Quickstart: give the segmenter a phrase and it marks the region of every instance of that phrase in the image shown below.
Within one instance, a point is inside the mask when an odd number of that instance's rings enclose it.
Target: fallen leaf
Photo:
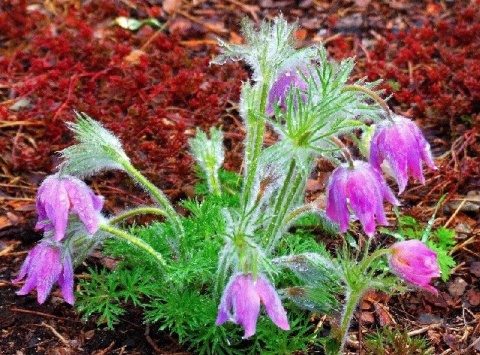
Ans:
[[[373,324],[375,320],[373,313],[374,312],[362,312],[360,316],[361,322],[365,324]]]
[[[164,0],[163,3],[162,8],[166,13],[171,14],[176,12],[179,10],[180,10],[182,4],[182,0]]]
[[[478,290],[476,289],[471,289],[467,291],[465,295],[466,299],[470,304],[472,306],[478,306],[480,303],[480,294]]]
[[[480,277],[480,262],[472,262],[472,264],[470,266],[470,273],[478,277]]]
[[[462,296],[464,293],[467,286],[468,285],[466,281],[459,277],[456,277],[454,281],[449,283],[448,286],[448,290],[449,292],[452,297],[458,296]]]

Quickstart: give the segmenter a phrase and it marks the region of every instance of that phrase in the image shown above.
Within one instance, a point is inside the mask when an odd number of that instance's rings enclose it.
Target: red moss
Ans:
[[[83,111],[100,121],[119,136],[134,163],[156,183],[165,186],[171,186],[190,173],[191,159],[186,152],[188,139],[194,131],[192,127],[204,127],[221,124],[225,109],[230,102],[238,100],[240,80],[245,80],[247,74],[237,65],[209,67],[210,58],[193,55],[174,38],[162,33],[144,49],[141,48],[156,32],[147,26],[136,32],[110,26],[115,17],[121,15],[141,18],[151,12],[145,4],[136,6],[134,15],[118,1],[91,2],[80,10],[69,9],[63,17],[58,15],[42,22],[44,27],[28,32],[35,26],[26,19],[26,2],[9,0],[15,7],[8,6],[0,8],[0,24],[7,10],[13,13],[12,19],[26,22],[23,32],[5,31],[8,40],[17,40],[24,35],[23,42],[15,52],[0,58],[0,83],[8,87],[9,105],[0,106],[0,114],[4,119],[39,123],[34,129],[27,126],[23,132],[39,138],[32,146],[22,134],[14,147],[1,149],[6,161],[11,163],[15,173],[31,171],[51,171],[55,165],[54,152],[72,144],[72,136],[63,123],[74,119],[73,110]],[[11,103],[20,99],[28,99],[28,107],[15,112],[7,110]]]
[[[435,124],[445,136],[462,134],[466,122],[468,128],[474,127],[480,108],[480,60],[478,56],[480,49],[480,13],[476,4],[466,5],[459,3],[451,10],[456,15],[440,21],[441,16],[434,18],[419,28],[413,28],[399,33],[392,42],[392,38],[379,42],[370,57],[370,61],[364,62],[360,71],[364,71],[370,80],[385,79],[384,88],[393,95],[392,103],[401,111],[409,111],[409,115],[434,120]],[[458,131],[459,123],[462,123],[462,130]]]

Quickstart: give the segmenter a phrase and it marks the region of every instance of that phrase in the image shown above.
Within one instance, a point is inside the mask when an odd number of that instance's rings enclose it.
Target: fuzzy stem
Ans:
[[[369,96],[373,99],[383,108],[387,115],[387,118],[392,122],[394,121],[393,120],[390,109],[386,103],[377,93],[370,89],[357,85],[346,85],[343,87],[343,91],[356,91],[361,92]]]
[[[207,179],[207,183],[209,187],[210,192],[211,192],[215,195],[220,196],[222,193],[221,185],[218,173],[215,169],[211,169],[211,171],[207,171],[206,173]]]
[[[286,225],[290,224],[293,220],[303,213],[313,211],[316,207],[314,203],[310,203],[301,206],[295,209],[288,214],[285,219],[285,223]]]
[[[347,340],[349,327],[355,311],[364,294],[366,290],[362,290],[355,292],[347,293],[346,296],[344,306],[344,310],[342,314],[340,325],[339,334],[341,336],[339,349],[338,350],[338,355],[343,355],[343,350]]]
[[[292,205],[297,197],[303,180],[302,174],[297,171],[295,160],[292,160],[290,164],[289,169],[285,178],[284,183],[276,199],[274,208],[272,221],[271,221],[265,234],[265,239],[267,243],[267,253],[272,252],[280,237],[281,236],[280,231],[287,227],[286,216],[292,207]]]
[[[168,199],[160,189],[153,184],[143,175],[129,162],[122,159],[120,162],[123,167],[128,174],[136,181],[142,185],[150,194],[165,210],[165,214],[171,221],[177,235],[178,240],[184,240],[184,231],[179,214],[175,210]]]
[[[149,214],[158,215],[166,217],[167,215],[165,211],[159,208],[155,207],[140,207],[132,209],[123,212],[110,219],[108,222],[110,225],[114,225],[134,216],[139,215]]]
[[[149,244],[142,240],[118,228],[108,225],[104,224],[99,226],[99,230],[101,230],[119,239],[123,240],[136,246],[142,249],[153,257],[157,262],[163,269],[167,268],[167,265],[161,254],[154,250]]]
[[[342,313],[338,338],[340,341],[340,346],[338,350],[338,355],[342,355],[347,338],[349,329],[353,315],[365,292],[370,288],[368,283],[364,284],[356,285],[355,289],[352,284],[347,286],[348,290],[346,294],[343,313]],[[363,258],[359,266],[359,274],[364,274],[371,265],[374,260],[380,257],[391,253],[391,249],[378,249],[370,255]]]
[[[265,131],[265,123],[263,120],[256,116],[254,112],[249,111],[245,120],[247,128],[247,134],[245,146],[245,154],[244,167],[246,174],[245,181],[243,188],[241,199],[243,214],[246,215],[248,203],[257,172],[258,168],[260,154],[262,150]],[[260,99],[259,113],[264,114],[266,110],[268,91],[268,86],[264,81]]]
[[[363,260],[360,266],[360,269],[363,274],[370,266],[374,260],[382,256],[386,255],[391,254],[391,249],[379,249],[375,251],[370,255]]]
[[[345,145],[341,140],[334,136],[331,136],[330,139],[336,145],[341,149],[342,153],[347,161],[351,170],[352,169],[354,168],[354,162],[351,154],[347,147]]]

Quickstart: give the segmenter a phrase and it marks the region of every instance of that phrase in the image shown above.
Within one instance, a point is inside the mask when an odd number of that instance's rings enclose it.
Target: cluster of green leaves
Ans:
[[[99,321],[112,329],[124,313],[123,307],[132,305],[142,307],[145,321],[158,325],[159,329],[170,333],[196,353],[205,354],[254,354],[258,353],[285,354],[305,350],[315,341],[315,332],[307,313],[293,306],[293,302],[286,302],[291,328],[287,333],[275,326],[268,317],[259,317],[256,336],[248,340],[242,340],[242,328],[232,323],[216,327],[215,322],[222,290],[216,290],[217,268],[218,257],[224,242],[221,236],[226,226],[221,209],[239,205],[239,175],[220,170],[220,178],[226,191],[235,192],[218,195],[208,194],[208,188],[203,182],[196,185],[196,191],[202,193],[195,199],[186,200],[181,203],[190,213],[182,221],[187,241],[181,258],[177,252],[178,246],[172,243],[172,226],[167,222],[154,222],[150,226],[130,228],[130,232],[148,243],[170,261],[168,273],[163,272],[147,260],[143,252],[128,243],[114,239],[104,242],[104,253],[120,260],[114,271],[102,269],[90,269],[91,279],[81,281],[76,297],[78,310],[86,317],[99,313]],[[301,228],[285,236],[278,251],[279,255],[323,249],[315,240],[312,234]],[[297,280],[295,274],[286,272],[277,276],[277,284],[290,285]]]

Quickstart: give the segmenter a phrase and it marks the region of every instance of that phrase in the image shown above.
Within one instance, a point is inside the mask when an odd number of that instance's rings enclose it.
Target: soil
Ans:
[[[447,283],[437,282],[438,296],[415,290],[396,298],[373,292],[366,295],[353,324],[348,349],[349,353],[363,353],[362,338],[377,327],[399,324],[408,329],[411,335],[424,335],[438,354],[480,354],[480,161],[479,60],[480,33],[474,19],[479,19],[480,1],[372,1],[368,0],[340,1],[307,0],[297,1],[203,1],[121,1],[122,13],[131,17],[139,16],[156,18],[165,25],[164,32],[180,44],[188,57],[213,57],[218,49],[214,42],[217,35],[228,41],[241,42],[239,23],[244,16],[257,21],[273,17],[280,12],[289,20],[298,20],[300,28],[295,35],[303,46],[321,41],[326,44],[332,56],[339,59],[356,54],[358,65],[354,76],[374,78],[377,73],[402,82],[405,73],[409,91],[396,92],[390,103],[396,112],[415,115],[416,122],[425,130],[440,170],[428,172],[425,186],[413,184],[402,196],[402,212],[426,224],[443,193],[449,193],[439,210],[435,224],[455,229],[458,244],[453,253],[457,266]],[[0,341],[0,354],[189,354],[175,338],[142,321],[141,311],[126,304],[127,312],[113,331],[98,325],[94,317],[83,321],[72,307],[63,302],[57,289],[43,306],[38,304],[34,293],[20,297],[15,294],[19,287],[11,283],[28,252],[42,236],[33,229],[36,219],[34,201],[36,189],[41,178],[52,171],[52,163],[35,162],[36,169],[22,169],[11,150],[28,131],[30,147],[48,146],[48,141],[20,119],[14,88],[17,82],[6,75],[0,75],[0,147],[2,151],[0,162]],[[451,79],[449,86],[464,82],[452,92],[438,91],[432,86],[423,91],[412,72],[412,63],[419,59],[410,54],[404,72],[395,72],[401,65],[399,57],[391,53],[381,58],[385,39],[393,52],[403,45],[414,45],[403,37],[394,35],[403,31],[409,33],[426,24],[461,20],[459,13],[467,19],[466,31],[476,31],[476,39],[448,39],[455,56],[465,55],[457,72],[469,73],[465,78],[459,74]],[[42,28],[41,21],[56,23],[67,22],[91,2],[79,0],[19,1],[11,0],[0,6],[0,22],[12,24],[5,37],[0,33],[0,60],[11,60],[19,48],[25,49],[35,45],[27,40]],[[222,122],[227,131],[229,152],[227,166],[239,170],[242,131],[232,102],[224,105],[215,122]],[[107,207],[112,213],[127,205],[129,196],[135,187],[112,189],[107,185],[118,178],[106,175],[103,182],[95,187],[113,201]],[[193,179],[189,170],[182,182],[172,176],[181,172],[167,169],[162,173],[169,176],[168,194],[175,199],[188,196]],[[96,254],[76,270],[76,278],[83,277],[87,265],[103,263],[101,254]],[[11,9],[16,6],[24,8],[23,16],[41,13],[33,24]],[[309,182],[311,193],[320,193],[323,187],[320,177]],[[435,107],[444,107],[434,101],[439,98],[450,103],[449,111],[441,114],[435,111]],[[85,26],[94,26],[97,14],[85,16]],[[439,48],[440,42],[422,42],[419,36],[420,45]],[[102,14],[105,28],[116,18]],[[445,77],[428,77],[445,85]],[[244,68],[238,67],[239,78],[245,78]],[[137,201],[145,198],[136,190]],[[386,87],[387,93],[393,93],[392,86]],[[35,116],[43,116],[41,107]],[[433,66],[438,59],[427,62]],[[153,31],[146,36],[155,36]]]

